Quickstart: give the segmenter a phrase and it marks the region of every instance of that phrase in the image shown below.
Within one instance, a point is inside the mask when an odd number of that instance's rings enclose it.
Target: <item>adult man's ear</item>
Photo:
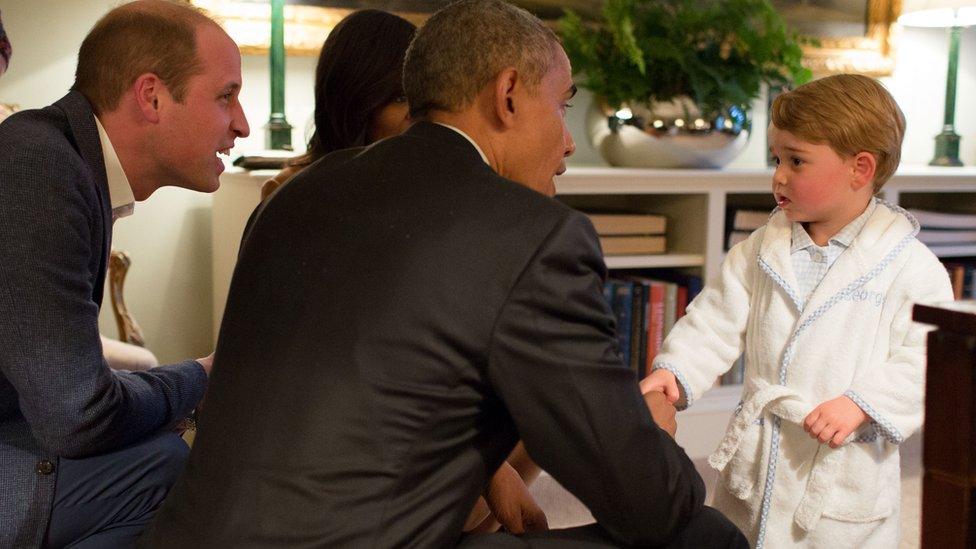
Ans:
[[[858,190],[862,188],[866,185],[872,185],[877,167],[877,161],[874,155],[869,152],[863,151],[858,153],[854,156],[852,190]]]
[[[503,70],[496,76],[492,89],[492,107],[495,115],[503,126],[508,127],[512,127],[515,122],[514,117],[516,109],[516,94],[521,84],[519,80],[519,73],[514,67],[510,67]]]
[[[165,92],[165,86],[159,78],[159,77],[152,73],[146,73],[139,76],[135,81],[132,88],[134,92],[139,111],[148,123],[158,123],[160,119],[160,97],[161,93]]]

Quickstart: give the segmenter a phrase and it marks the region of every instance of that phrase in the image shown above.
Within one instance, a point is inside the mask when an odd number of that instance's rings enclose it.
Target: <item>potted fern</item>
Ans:
[[[612,165],[671,167],[722,167],[744,148],[750,131],[749,106],[760,96],[763,85],[778,86],[804,82],[810,78],[810,71],[802,66],[801,37],[790,31],[768,0],[606,0],[599,24],[585,22],[578,14],[568,9],[558,23],[563,43],[575,70],[582,76],[580,85],[594,92],[598,99],[587,118],[593,144]]]

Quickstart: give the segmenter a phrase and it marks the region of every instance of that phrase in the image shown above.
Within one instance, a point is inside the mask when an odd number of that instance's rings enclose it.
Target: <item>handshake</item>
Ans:
[[[850,397],[842,396],[826,401],[815,407],[804,419],[802,426],[811,438],[817,439],[821,444],[826,444],[833,448],[841,446],[849,435],[871,419]],[[669,431],[673,437],[674,433],[663,425],[656,414],[649,397],[658,394],[657,400],[665,400],[671,407],[671,422],[673,423],[674,410],[673,405],[684,403],[685,399],[681,393],[675,375],[670,371],[659,369],[654,371],[640,382],[640,388],[655,420],[664,429]]]
[[[677,429],[675,417],[675,404],[681,397],[675,376],[670,371],[658,369],[654,371],[640,382],[640,388],[652,416],[657,425],[674,437]]]

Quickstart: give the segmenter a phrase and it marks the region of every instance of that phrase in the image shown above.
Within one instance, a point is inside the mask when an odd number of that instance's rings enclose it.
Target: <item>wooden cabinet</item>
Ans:
[[[915,306],[914,317],[917,321],[935,325],[937,329],[929,334],[923,456],[922,547],[926,549],[960,549],[976,547],[976,301],[961,301],[937,306]]]

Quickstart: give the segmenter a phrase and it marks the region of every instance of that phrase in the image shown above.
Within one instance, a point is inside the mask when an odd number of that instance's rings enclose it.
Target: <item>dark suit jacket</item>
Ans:
[[[605,268],[596,236],[586,216],[496,174],[461,135],[443,126],[420,122],[407,132],[354,154],[340,152],[310,166],[272,196],[251,227],[234,274],[218,343],[214,373],[200,428],[185,472],[142,541],[151,547],[442,547],[457,543],[464,520],[489,477],[521,436],[534,460],[583,501],[611,534],[623,542],[661,542],[703,506],[704,487],[686,454],[651,420],[634,376],[618,357],[613,317],[601,294]]]
[[[16,113],[0,125],[0,487],[0,547],[38,547],[44,538],[53,499],[59,457],[81,457],[104,453],[130,445],[187,415],[202,396],[207,377],[195,360],[142,373],[113,373],[103,361],[97,325],[111,238],[111,210],[101,146],[91,108],[83,95],[73,91],[50,107]]]

